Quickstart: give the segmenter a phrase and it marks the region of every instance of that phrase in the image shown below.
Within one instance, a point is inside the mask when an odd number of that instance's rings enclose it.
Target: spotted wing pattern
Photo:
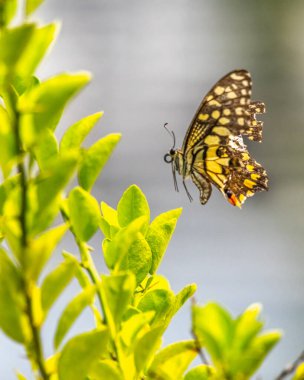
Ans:
[[[252,84],[250,74],[244,70],[237,70],[226,75],[212,88],[203,100],[187,131],[182,148],[184,158],[191,167],[191,178],[200,191],[200,198],[202,205],[207,202],[211,193],[210,183],[214,184],[223,194],[231,204],[241,207],[245,200],[258,191],[267,190],[268,179],[265,170],[251,157],[243,140],[242,136],[246,136],[253,141],[262,141],[262,122],[255,119],[257,114],[265,113],[264,103],[251,101],[251,88]]]

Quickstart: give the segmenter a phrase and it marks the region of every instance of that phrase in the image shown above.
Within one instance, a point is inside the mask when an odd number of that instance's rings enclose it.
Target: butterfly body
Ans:
[[[213,185],[219,189],[223,195],[232,205],[240,207],[244,201],[258,191],[267,190],[268,179],[265,170],[251,157],[243,140],[243,135],[254,141],[261,141],[262,135],[262,122],[256,120],[255,115],[266,111],[263,102],[251,102],[251,81],[250,74],[245,70],[236,70],[223,77],[209,92],[204,98],[197,111],[188,129],[181,149],[172,149],[165,157],[166,162],[171,163],[176,190],[177,186],[175,175],[176,170],[182,177],[185,186],[185,179],[190,177],[199,190],[201,203],[205,204],[210,197]]]

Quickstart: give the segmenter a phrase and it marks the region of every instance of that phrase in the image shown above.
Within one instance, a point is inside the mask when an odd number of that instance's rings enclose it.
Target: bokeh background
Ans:
[[[304,191],[303,174],[304,109],[304,2],[300,0],[287,1],[271,0],[229,0],[173,0],[47,0],[33,18],[45,22],[57,19],[64,23],[57,43],[39,70],[39,77],[44,78],[63,71],[86,69],[93,73],[93,82],[70,105],[58,128],[58,136],[62,135],[65,128],[80,118],[102,109],[106,113],[88,141],[88,145],[109,132],[122,132],[123,138],[94,189],[95,197],[115,206],[124,189],[133,183],[139,185],[148,197],[153,217],[163,211],[182,206],[184,211],[159,272],[168,277],[175,292],[193,281],[198,285],[196,300],[201,303],[211,300],[219,301],[236,315],[252,302],[261,302],[264,306],[264,318],[268,328],[282,328],[285,333],[284,338],[271,354],[259,373],[263,379],[272,379],[287,362],[293,360],[304,347],[304,282],[303,211]],[[200,206],[197,190],[192,184],[188,186],[195,200],[190,204],[184,191],[175,194],[170,167],[163,162],[163,156],[173,143],[162,126],[166,121],[175,132],[180,146],[189,123],[203,96],[218,79],[231,70],[244,67],[251,72],[253,79],[253,99],[265,101],[267,108],[264,122],[264,138],[262,144],[248,142],[251,153],[267,169],[270,179],[270,191],[249,199],[241,211],[229,205],[215,188],[207,206]],[[23,350],[0,334],[0,378],[6,380],[15,379],[13,370],[17,368],[30,378],[30,371]],[[175,318],[165,337],[165,344],[190,337],[190,307],[188,303]],[[49,318],[43,333],[46,354],[52,354],[51,338],[59,315],[67,301],[76,291],[75,283],[60,299]],[[80,330],[89,329],[93,323],[89,313],[85,313],[75,325],[69,336]],[[100,270],[104,269],[100,249],[101,234],[92,240]],[[61,246],[77,252],[69,236]],[[60,251],[50,263],[49,269],[60,260]]]

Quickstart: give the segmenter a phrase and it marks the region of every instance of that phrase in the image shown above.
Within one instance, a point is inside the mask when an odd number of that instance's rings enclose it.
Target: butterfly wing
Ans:
[[[267,189],[267,175],[263,168],[251,158],[243,141],[241,135],[246,135],[250,140],[261,141],[262,135],[262,122],[256,120],[255,115],[266,111],[263,103],[250,101],[252,84],[250,74],[245,70],[238,70],[230,73],[220,79],[204,98],[195,115],[186,134],[182,149],[184,157],[192,167],[192,179],[199,189],[202,203],[206,203],[211,193],[205,182],[211,181],[223,194],[231,204],[239,206],[245,201],[246,197],[253,195],[257,191]],[[243,158],[248,156],[247,161]]]

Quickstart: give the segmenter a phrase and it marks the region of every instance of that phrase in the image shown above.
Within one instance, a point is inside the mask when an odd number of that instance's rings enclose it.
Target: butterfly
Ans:
[[[268,178],[265,169],[251,157],[243,140],[243,135],[251,140],[261,142],[263,122],[256,120],[256,114],[265,114],[265,105],[261,102],[251,101],[251,91],[252,83],[250,73],[245,70],[236,70],[229,73],[217,82],[203,99],[188,129],[181,149],[175,149],[175,136],[173,131],[169,131],[166,123],[165,128],[173,137],[173,146],[164,157],[165,162],[171,163],[175,190],[178,191],[176,172],[182,176],[185,189],[191,202],[192,198],[185,184],[185,179],[190,178],[199,190],[201,204],[206,204],[212,192],[212,185],[219,189],[229,203],[240,208],[247,198],[252,196],[258,191],[268,190]]]

